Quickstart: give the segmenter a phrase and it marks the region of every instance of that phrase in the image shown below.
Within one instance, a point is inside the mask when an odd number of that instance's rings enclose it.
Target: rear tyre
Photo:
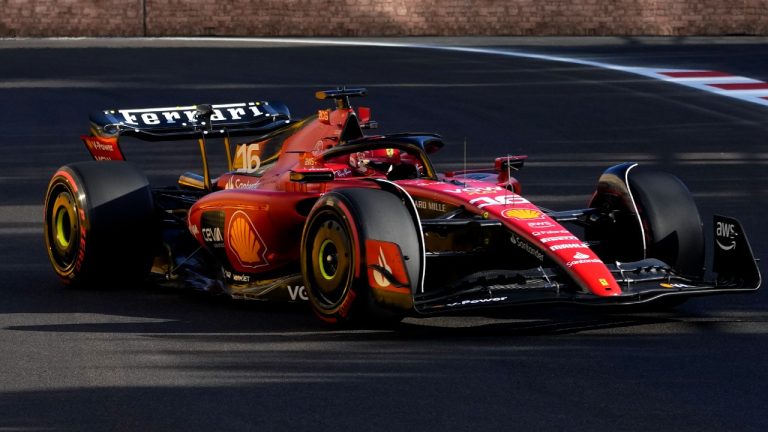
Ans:
[[[159,237],[155,221],[152,195],[148,181],[144,175],[131,164],[123,162],[86,162],[67,165],[61,168],[53,175],[47,190],[44,209],[44,237],[50,263],[57,275],[65,285],[80,287],[124,286],[139,283],[147,276]]]

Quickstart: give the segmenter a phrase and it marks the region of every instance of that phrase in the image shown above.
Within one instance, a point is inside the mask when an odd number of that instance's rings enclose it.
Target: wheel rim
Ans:
[[[75,264],[79,242],[79,221],[77,215],[77,207],[71,191],[64,184],[59,184],[52,191],[50,195],[53,204],[47,209],[46,220],[46,238],[49,248],[49,252],[54,265],[61,271],[67,271]]]
[[[310,281],[308,289],[317,302],[318,305],[325,309],[331,310],[340,305],[348,292],[352,279],[352,266],[351,241],[344,226],[334,218],[325,218],[317,225],[312,242],[311,254],[307,261],[312,264],[308,274]]]
[[[339,258],[338,257],[338,251],[334,243],[330,240],[325,240],[320,246],[320,250],[318,256],[318,267],[323,278],[323,279],[331,281],[338,271]]]

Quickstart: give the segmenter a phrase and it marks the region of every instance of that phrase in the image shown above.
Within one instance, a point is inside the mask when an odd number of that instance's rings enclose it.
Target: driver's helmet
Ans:
[[[401,163],[400,151],[392,148],[368,150],[350,154],[349,159],[349,164],[356,173],[363,175],[369,175],[374,173],[370,170],[386,174],[392,167]]]

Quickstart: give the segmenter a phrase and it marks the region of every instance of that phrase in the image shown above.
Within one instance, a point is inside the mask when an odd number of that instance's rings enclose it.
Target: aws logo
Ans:
[[[729,251],[736,248],[736,238],[738,235],[735,228],[735,224],[726,222],[718,221],[716,225],[716,243],[721,250],[725,251]]]

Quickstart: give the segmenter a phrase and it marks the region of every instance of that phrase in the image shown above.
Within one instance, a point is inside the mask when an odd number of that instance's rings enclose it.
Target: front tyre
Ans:
[[[124,162],[85,162],[67,165],[61,168],[53,175],[47,190],[44,209],[44,237],[49,260],[57,275],[65,285],[94,287],[106,285],[126,285],[139,283],[148,275],[158,237],[151,191],[146,177],[132,165]]]
[[[613,214],[613,222],[589,226],[585,230],[585,240],[598,242],[594,249],[604,261],[632,261],[648,258],[656,258],[670,265],[681,275],[693,278],[701,278],[704,271],[704,232],[698,209],[689,191],[682,181],[671,174],[643,169],[633,164],[622,164],[609,169],[601,176],[598,189],[589,206],[600,209],[606,214]]]
[[[359,294],[354,275],[358,258],[355,254],[352,228],[341,214],[333,208],[324,208],[313,215],[306,228],[306,252],[302,258],[302,269],[305,276],[305,285],[314,311],[323,320],[330,323],[346,322],[352,317],[355,301]]]
[[[421,280],[423,250],[420,242],[421,234],[408,207],[410,202],[392,192],[373,188],[338,189],[321,197],[311,211],[304,228],[301,251],[301,265],[306,289],[313,311],[324,321],[334,324],[342,324],[352,322],[386,326],[398,321],[413,309],[412,290]]]

